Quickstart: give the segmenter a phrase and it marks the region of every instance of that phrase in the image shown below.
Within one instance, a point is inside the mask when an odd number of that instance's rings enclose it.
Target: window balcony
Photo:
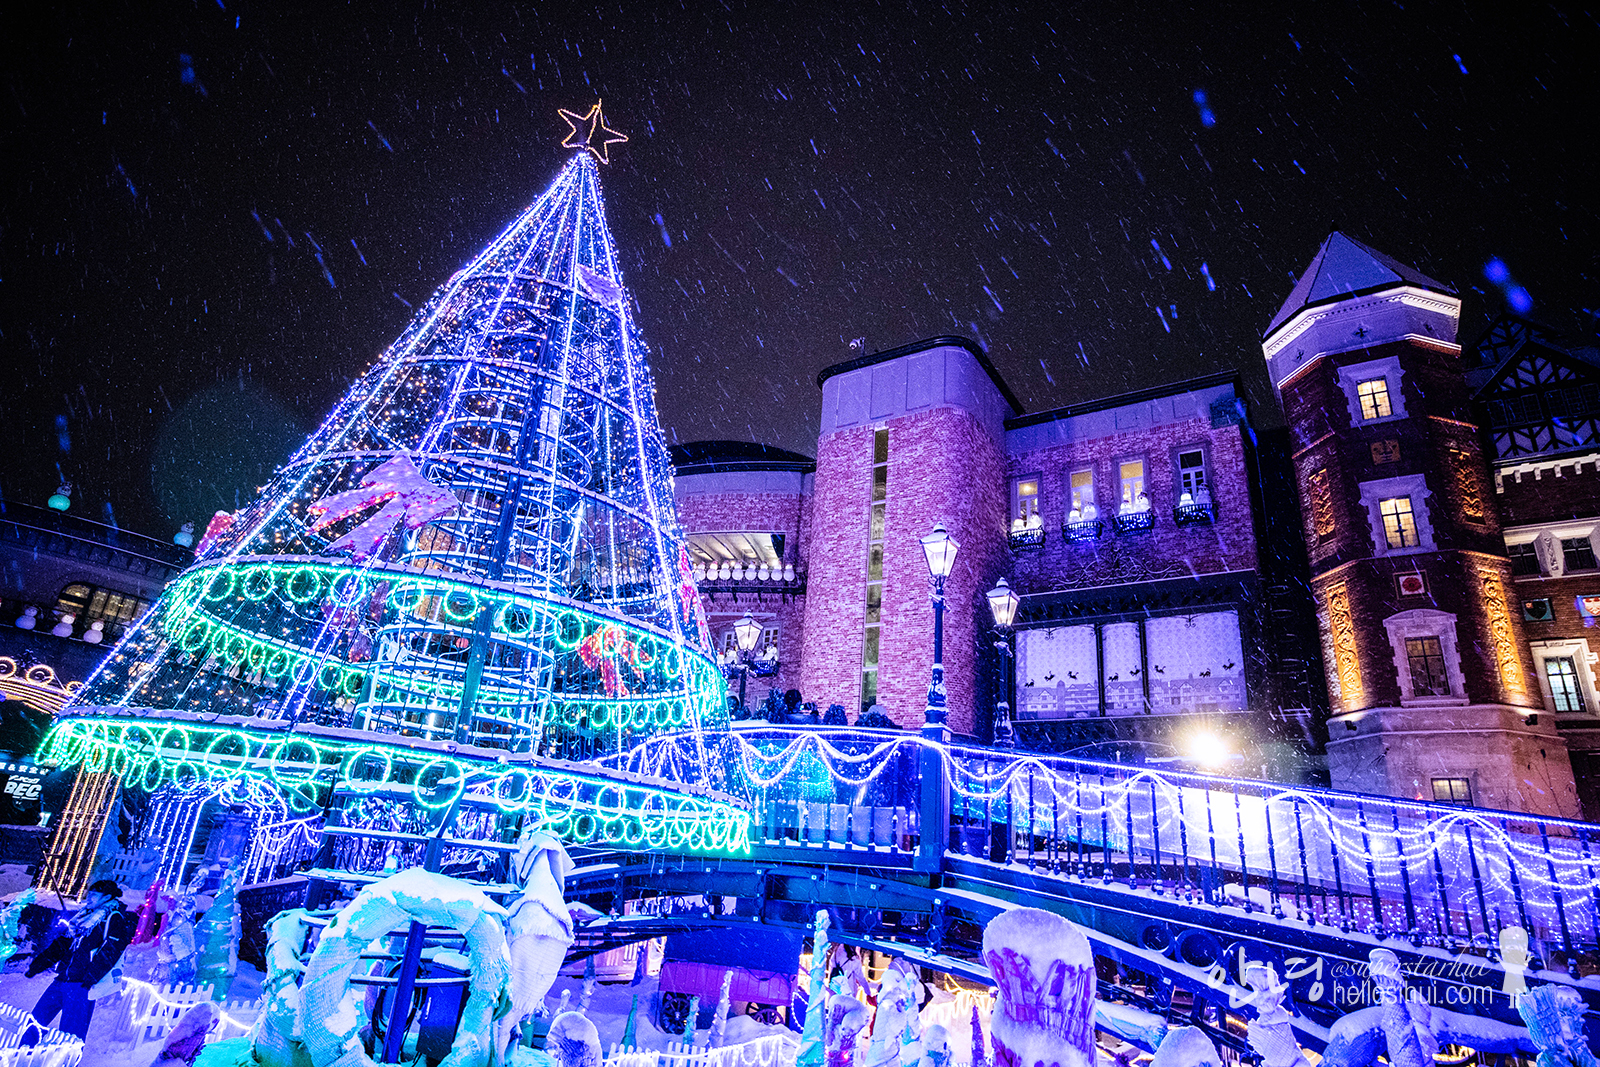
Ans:
[[[1083,521],[1063,523],[1062,532],[1064,540],[1071,543],[1093,542],[1099,539],[1103,526],[1101,521],[1092,519]]]
[[[1180,504],[1174,507],[1173,514],[1175,524],[1179,526],[1208,525],[1214,523],[1214,504],[1206,502],[1196,502],[1185,504]]]
[[[1147,532],[1153,529],[1154,511],[1148,507],[1143,509],[1120,512],[1112,518],[1113,526],[1119,535]]]
[[[1015,550],[1035,550],[1042,549],[1045,539],[1045,530],[1043,526],[1012,529],[1009,535],[1010,546]]]

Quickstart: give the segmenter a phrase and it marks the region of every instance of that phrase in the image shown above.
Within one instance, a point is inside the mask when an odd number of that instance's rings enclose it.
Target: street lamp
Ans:
[[[1020,600],[1002,576],[995,587],[986,594],[989,608],[995,625],[998,672],[993,730],[993,746],[999,748],[1015,748],[1015,739],[1007,696],[1008,690],[1007,662],[1012,654],[1007,634],[1013,624]]]
[[[740,675],[739,705],[747,715],[748,710],[745,705],[747,676],[752,653],[762,632],[762,625],[747,611],[744,617],[733,626],[737,648],[737,663]]]
[[[934,644],[931,682],[925,710],[924,733],[942,737],[946,733],[947,699],[942,658],[943,642],[944,582],[951,572],[960,543],[950,536],[942,524],[936,524],[929,534],[920,539],[933,583],[932,602],[934,613]]]

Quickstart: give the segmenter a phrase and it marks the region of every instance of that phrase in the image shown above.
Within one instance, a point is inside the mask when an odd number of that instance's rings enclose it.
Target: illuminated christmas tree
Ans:
[[[441,288],[250,506],[214,519],[197,549],[197,560],[127,634],[58,722],[40,755],[152,788],[249,775],[269,778],[302,814],[324,803],[332,783],[369,797],[405,792],[426,811],[484,798],[572,839],[646,845],[669,833],[711,850],[743,846],[745,813],[715,791],[727,785],[718,750],[728,704],[676,520],[669,463],[655,408],[654,385],[606,222],[597,164],[613,141],[596,109],[570,118],[577,153],[533,206]],[[614,768],[645,740],[675,734],[669,762],[647,769],[674,777],[677,789],[575,772],[568,761]]]

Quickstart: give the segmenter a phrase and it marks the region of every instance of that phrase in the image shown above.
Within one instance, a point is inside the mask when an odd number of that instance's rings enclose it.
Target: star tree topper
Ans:
[[[601,163],[608,163],[609,145],[619,143],[627,143],[628,137],[606,126],[603,119],[601,101],[597,99],[596,104],[584,115],[565,109],[559,109],[559,116],[570,126],[570,132],[561,143],[565,147],[588,149]],[[597,135],[600,142],[596,146]]]

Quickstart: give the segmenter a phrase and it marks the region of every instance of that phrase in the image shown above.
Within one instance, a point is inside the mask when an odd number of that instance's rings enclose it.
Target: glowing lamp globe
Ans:
[[[734,626],[736,641],[739,649],[744,652],[748,652],[754,649],[762,631],[762,625],[748,613]]]
[[[932,531],[920,540],[931,575],[937,579],[948,577],[951,572],[956,554],[959,548],[959,542],[950,536],[942,524],[936,524]]]
[[[1012,626],[1019,605],[1021,600],[1009,586],[1006,580],[1003,576],[995,587],[987,592],[986,597],[996,628],[1007,629]]]

